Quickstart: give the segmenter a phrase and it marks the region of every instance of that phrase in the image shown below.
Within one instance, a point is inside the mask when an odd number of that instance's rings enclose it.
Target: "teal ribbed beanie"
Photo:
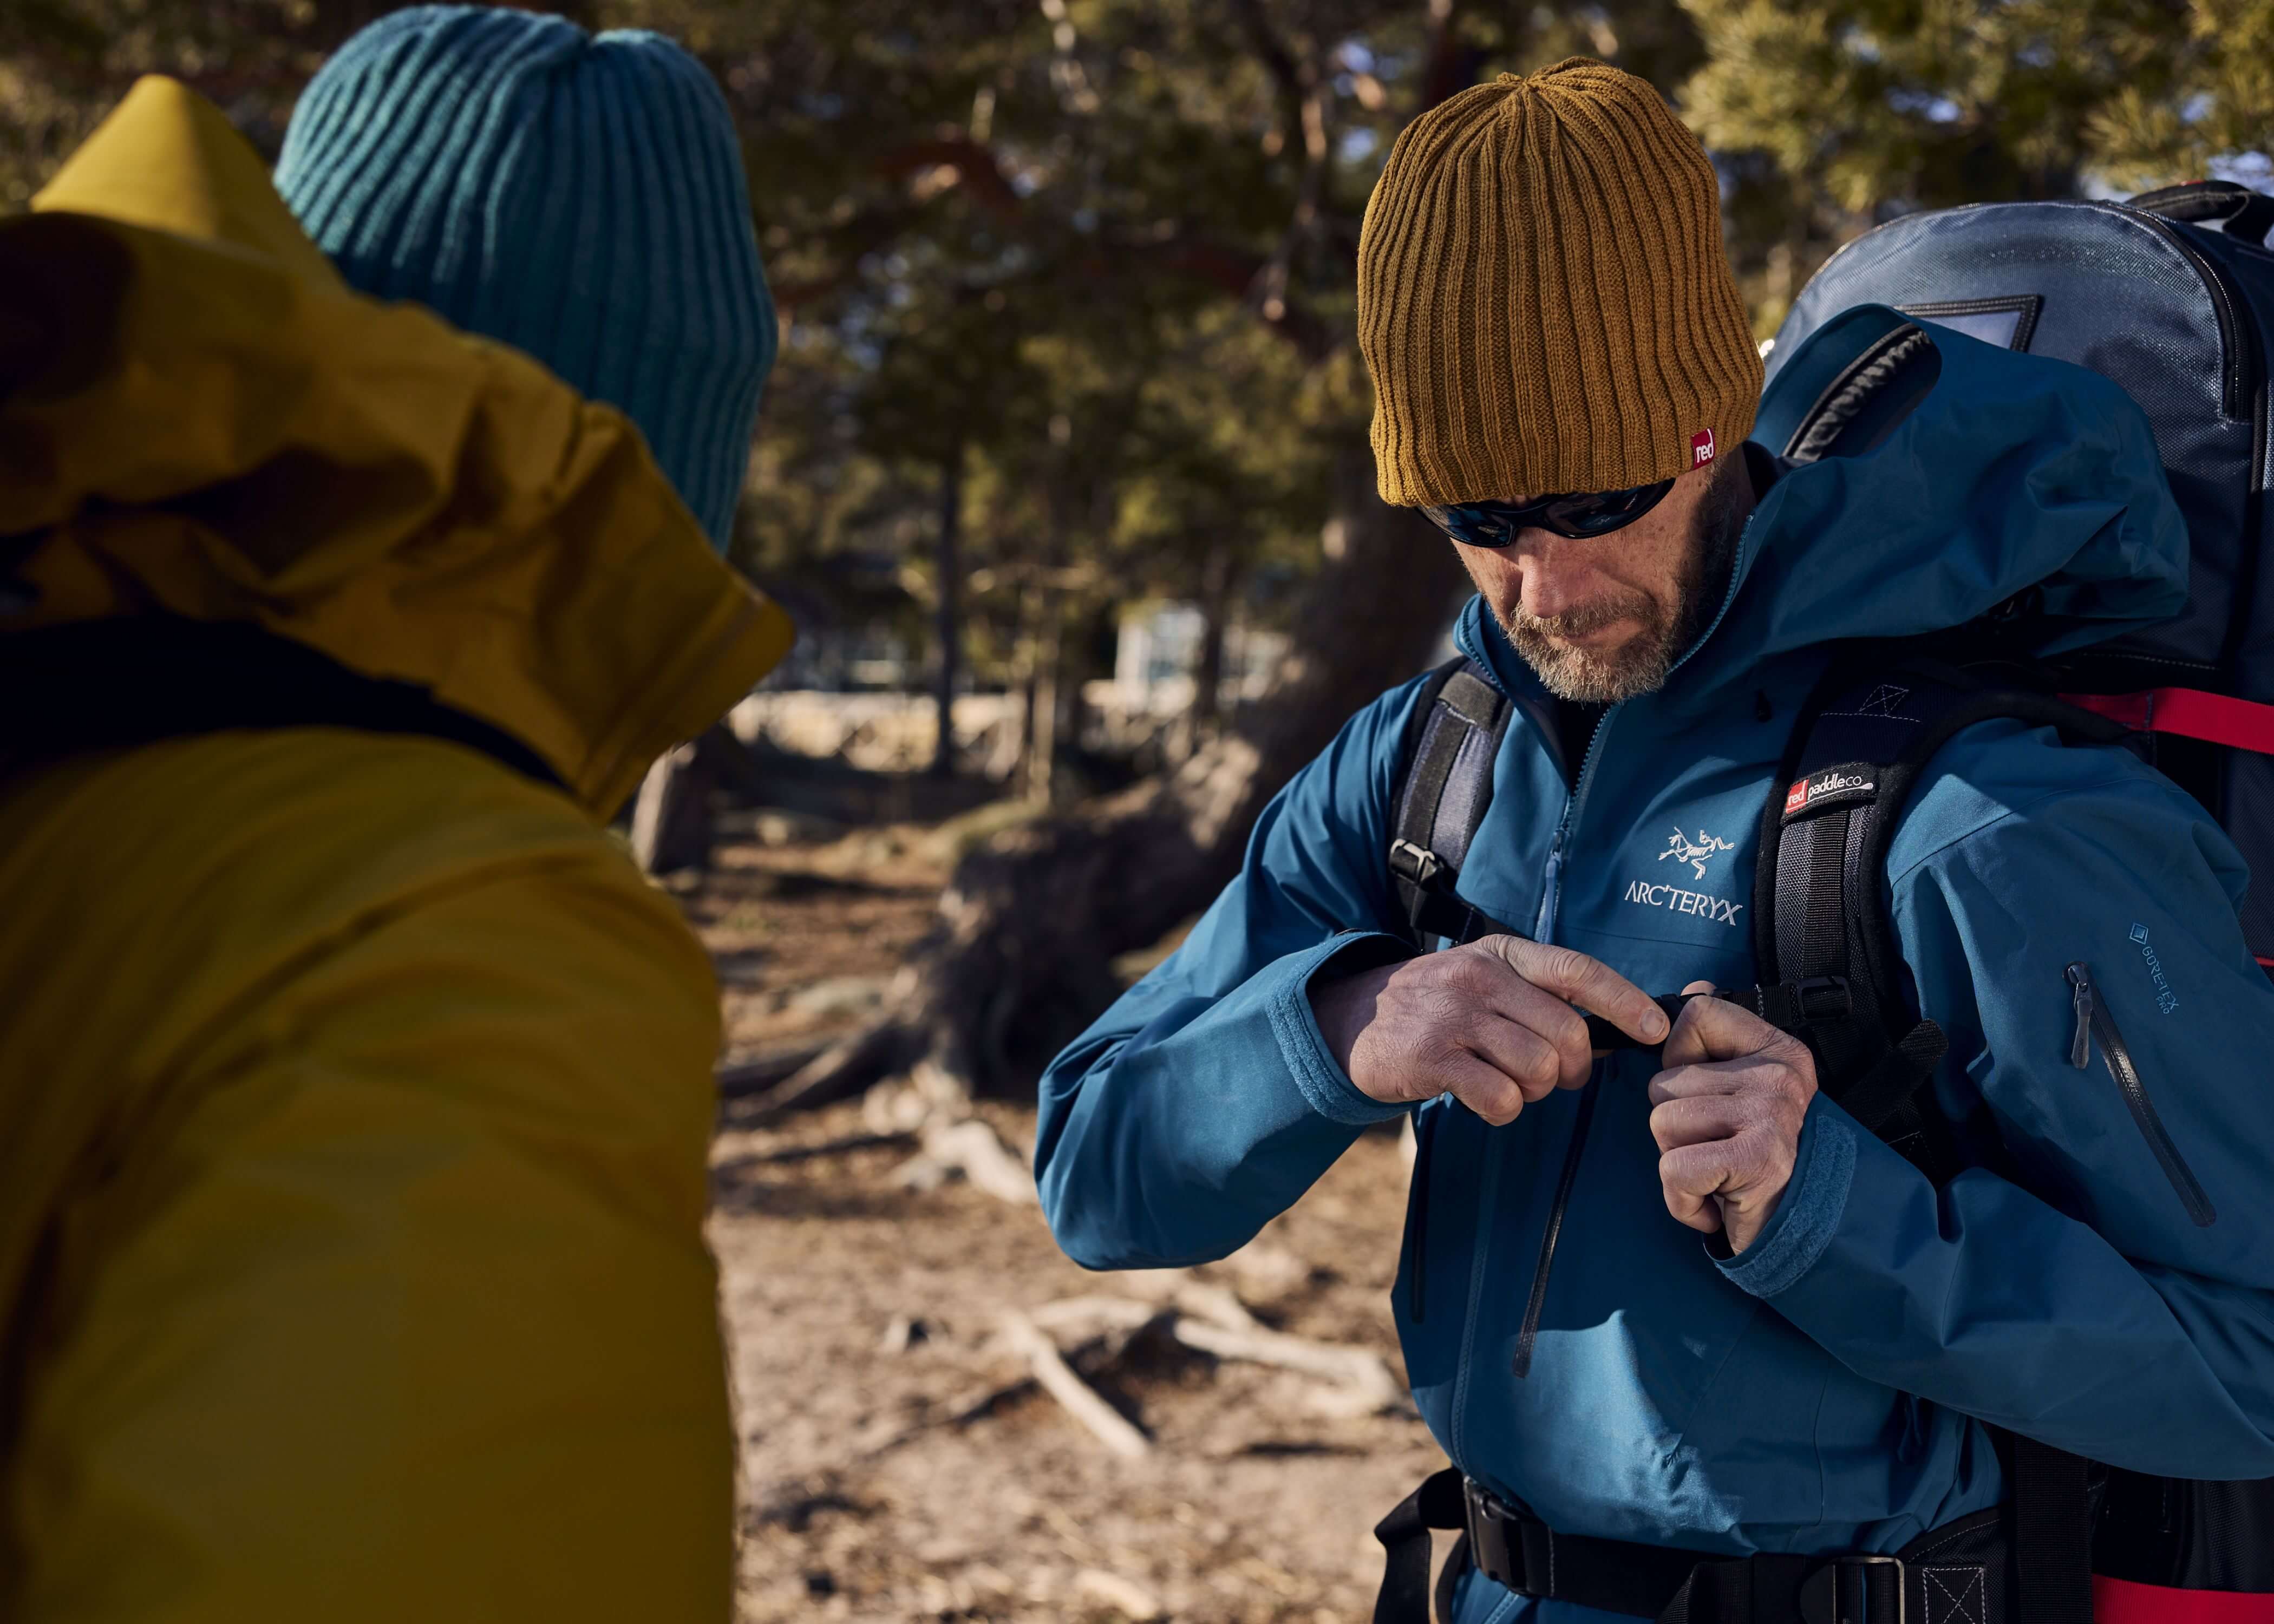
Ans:
[[[524,350],[586,395],[620,407],[638,425],[665,472],[719,547],[726,546],[745,474],[761,386],[777,348],[776,319],[759,260],[736,130],[711,76],[677,44],[649,32],[589,33],[557,17],[449,4],[400,11],[357,33],[323,66],[295,107],[275,178],[282,196],[353,287],[377,298],[418,300],[463,328]]]

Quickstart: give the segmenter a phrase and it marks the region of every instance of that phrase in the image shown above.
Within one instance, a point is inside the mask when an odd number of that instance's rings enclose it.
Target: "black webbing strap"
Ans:
[[[1465,1528],[1465,1483],[1460,1470],[1449,1467],[1432,1475],[1376,1525],[1374,1535],[1385,1549],[1384,1574],[1374,1613],[1374,1624],[1428,1624],[1430,1605],[1431,1530]]]
[[[1756,898],[1761,960],[1789,982],[1806,977],[1837,977],[1856,993],[1853,1019],[1820,1023],[1808,1034],[1819,1058],[1819,1086],[1863,1124],[1939,1181],[1957,1169],[1954,1147],[1924,1086],[1946,1053],[1946,1039],[1932,1019],[1912,1020],[1901,1000],[1900,947],[1882,895],[1889,850],[1913,790],[1938,752],[1964,729],[2001,718],[2059,730],[2067,740],[2109,743],[2122,736],[2104,719],[2039,691],[1993,685],[1946,664],[1880,647],[1835,663],[1804,707],[1765,818]],[[2017,1435],[2002,1433],[2011,1468],[2014,1624],[2091,1624],[2091,1531],[2088,1462]]]
[[[2010,1440],[2017,1624],[2093,1624],[2089,1463],[2082,1458],[2016,1434],[2007,1434]]]
[[[1939,1181],[1956,1169],[1947,1128],[1922,1092],[1948,1048],[1936,1022],[1913,1018],[1903,1002],[1900,950],[1883,897],[1887,855],[1912,791],[1937,752],[1963,729],[1999,718],[2060,728],[2065,735],[2103,742],[2120,737],[2120,729],[2045,694],[1985,685],[1954,667],[1880,646],[1834,663],[1803,710],[1765,818],[1756,891],[1759,958],[1786,985],[1834,979],[1851,989],[1852,1016],[1812,1023],[1803,1034],[1818,1059],[1818,1085],[1864,1126]]]
[[[1712,996],[1743,1006],[1781,1031],[1805,1039],[1818,1026],[1851,1019],[1853,1010],[1852,996],[1846,981],[1835,978],[1816,978],[1803,982],[1761,984],[1743,989],[1724,989],[1712,994],[1657,995],[1653,1000],[1671,1023],[1679,1019],[1683,1007],[1697,997]],[[1592,1048],[1603,1050],[1662,1047],[1642,1043],[1598,1015],[1586,1016]]]
[[[0,766],[42,763],[91,750],[122,748],[228,730],[324,726],[438,739],[478,751],[523,776],[557,789],[564,786],[548,764],[530,746],[494,725],[441,703],[416,684],[358,673],[307,645],[247,624],[198,621],[170,615],[142,615],[0,634]]]
[[[1433,936],[1464,942],[1506,929],[1459,898],[1454,886],[1472,838],[1490,802],[1493,766],[1513,709],[1473,662],[1462,658],[1436,669],[1418,695],[1407,726],[1404,754],[1405,767],[1388,860],[1392,880],[1417,944]]]
[[[1452,1468],[1433,1476],[1375,1528],[1387,1558],[1374,1624],[1428,1624],[1431,1530],[1459,1530],[1465,1537],[1439,1586],[1439,1613],[1449,1618],[1448,1600],[1461,1562],[1521,1594],[1672,1624],[2003,1624],[2007,1551],[1997,1511],[1977,1515],[1923,1536],[1896,1554],[1801,1555],[1774,1553],[1731,1557],[1682,1548],[1559,1533],[1522,1507],[1502,1500]],[[2044,1624],[2090,1624],[2089,1616]]]

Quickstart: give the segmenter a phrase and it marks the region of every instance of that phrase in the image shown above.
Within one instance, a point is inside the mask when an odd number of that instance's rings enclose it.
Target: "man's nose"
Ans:
[[[1555,545],[1562,539],[1544,531],[1525,531],[1507,553],[1521,581],[1520,601],[1526,613],[1543,619],[1560,615],[1587,598],[1592,571],[1568,549]]]

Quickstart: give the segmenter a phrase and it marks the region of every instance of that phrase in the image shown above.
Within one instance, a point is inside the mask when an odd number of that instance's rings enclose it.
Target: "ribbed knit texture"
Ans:
[[[309,85],[292,115],[275,181],[306,230],[360,292],[425,304],[463,328],[523,349],[587,396],[621,407],[641,428],[659,465],[718,546],[727,545],[746,470],[761,387],[777,347],[776,319],[760,264],[737,135],[721,94],[702,66],[674,42],[648,32],[589,33],[559,18],[467,6],[430,6],[394,13],[350,37]]]
[[[1717,177],[1701,145],[1645,81],[1590,58],[1572,58],[1525,79],[1511,74],[1458,94],[1417,120],[1400,135],[1367,210],[1359,254],[1359,338],[1377,394],[1372,435],[1382,495],[1392,504],[1423,505],[1620,489],[1675,476],[1693,466],[1692,437],[1711,429],[1719,455],[1731,454],[1752,426],[1763,371],[1722,244]]]

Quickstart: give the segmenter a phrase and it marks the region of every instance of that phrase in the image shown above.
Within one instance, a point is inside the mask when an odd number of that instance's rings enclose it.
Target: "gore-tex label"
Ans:
[[[1869,800],[1875,795],[1878,769],[1867,763],[1854,763],[1821,770],[1791,784],[1783,807],[1785,819],[1834,805]]]

